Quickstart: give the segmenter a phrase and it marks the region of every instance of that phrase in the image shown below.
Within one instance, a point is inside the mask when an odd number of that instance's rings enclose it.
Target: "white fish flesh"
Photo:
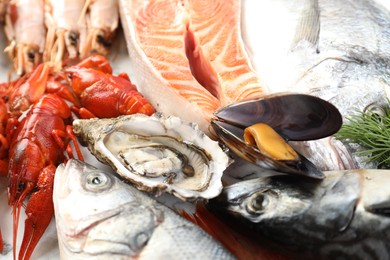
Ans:
[[[161,204],[144,193],[125,183],[111,173],[103,171],[83,162],[71,159],[67,163],[59,166],[56,171],[53,197],[55,208],[55,215],[61,259],[198,259],[234,259],[234,257],[204,231]]]

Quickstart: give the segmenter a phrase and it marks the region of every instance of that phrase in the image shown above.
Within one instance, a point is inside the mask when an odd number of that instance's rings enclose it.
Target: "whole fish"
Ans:
[[[110,172],[105,172],[81,161],[72,159],[58,167],[55,177],[54,192],[53,198],[55,207],[55,213],[61,259],[117,259],[234,259],[234,257],[201,229],[183,218],[165,206],[117,178]]]
[[[323,259],[375,259],[390,259],[390,190],[387,186],[390,182],[390,170],[362,170],[338,171],[323,172],[327,177],[322,181],[316,181],[284,175],[279,173],[270,176],[253,178],[227,186],[218,198],[210,201],[210,208],[230,213],[251,227],[260,235],[300,256],[300,260],[304,256],[311,258],[316,257]]]
[[[365,109],[368,105],[373,104],[381,105],[386,104],[390,88],[390,10],[380,5],[386,1],[362,0],[347,0],[343,1],[333,0],[266,0],[262,1],[248,0],[244,2],[243,27],[244,40],[247,45],[255,70],[271,92],[289,91],[315,95],[332,103],[338,108],[344,117],[348,117],[352,114]],[[313,157],[305,155],[321,168],[333,169],[325,164],[341,159],[330,154],[339,144],[325,140],[319,149],[318,142],[300,143],[301,149],[306,149]],[[363,160],[357,157],[357,162],[352,162],[355,167],[367,167]],[[345,166],[340,168],[349,168],[352,163],[346,159]],[[358,148],[353,147],[348,151],[354,151]]]

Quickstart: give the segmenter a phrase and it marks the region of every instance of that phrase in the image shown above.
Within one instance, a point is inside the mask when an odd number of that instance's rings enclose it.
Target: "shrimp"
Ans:
[[[82,13],[85,2],[84,0],[45,0],[45,20],[48,31],[46,39],[46,44],[44,58],[45,61],[53,62],[57,69],[61,68],[64,57],[71,59],[75,59],[79,57],[79,49],[84,43],[86,36],[86,27],[85,18],[82,17]]]
[[[83,13],[85,17],[87,25],[87,37],[85,43],[82,47],[80,53],[81,58],[85,58],[90,53],[96,53],[104,55],[108,55],[108,50],[112,43],[112,41],[115,35],[115,32],[118,26],[119,17],[118,2],[117,0],[86,0]]]
[[[41,62],[45,44],[45,40],[46,30],[44,20],[44,4],[43,0],[11,0],[8,5],[5,18],[5,34],[10,44],[5,49],[13,63],[15,71],[19,75],[30,72]]]

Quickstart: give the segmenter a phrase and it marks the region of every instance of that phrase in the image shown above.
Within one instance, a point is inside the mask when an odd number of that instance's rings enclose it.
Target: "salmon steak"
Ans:
[[[197,123],[202,131],[209,132],[209,124],[215,110],[220,107],[237,101],[261,97],[266,91],[251,65],[241,37],[241,3],[237,0],[161,0],[157,1],[131,0],[120,0],[121,19],[130,58],[130,66],[134,73],[133,78],[137,85],[138,90],[149,100],[156,110],[165,114],[177,116],[186,121]]]

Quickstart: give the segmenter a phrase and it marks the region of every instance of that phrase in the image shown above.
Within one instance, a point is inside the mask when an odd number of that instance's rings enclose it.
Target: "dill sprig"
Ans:
[[[357,155],[366,156],[366,162],[376,162],[380,168],[390,168],[390,108],[386,107],[387,108],[381,108],[379,113],[368,110],[364,112],[360,112],[345,119],[346,121],[336,135],[335,135],[337,139],[359,144],[364,149],[355,153]]]

